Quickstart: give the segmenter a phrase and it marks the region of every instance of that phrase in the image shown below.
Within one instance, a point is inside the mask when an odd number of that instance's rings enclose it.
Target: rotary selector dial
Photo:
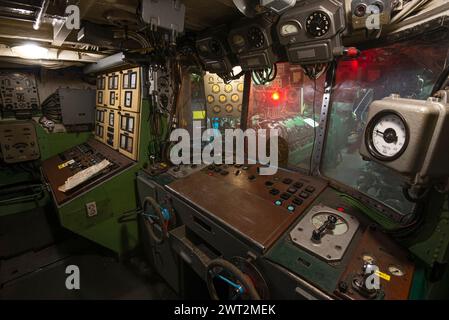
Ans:
[[[307,19],[306,24],[306,29],[309,34],[314,37],[321,37],[328,33],[331,25],[330,18],[325,12],[321,11],[316,11],[311,14]]]
[[[252,47],[257,48],[257,49],[262,48],[265,42],[264,34],[263,33],[260,29],[256,27],[251,27],[253,28],[250,28],[248,33],[249,41]]]

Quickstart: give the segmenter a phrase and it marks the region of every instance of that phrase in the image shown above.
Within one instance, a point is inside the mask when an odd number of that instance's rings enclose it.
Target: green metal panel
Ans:
[[[61,152],[86,141],[92,136],[92,132],[72,133],[49,133],[37,123],[35,126],[41,154],[41,161],[45,160]],[[0,202],[0,216],[10,215],[33,210],[34,209],[42,207],[50,203],[51,199],[47,191],[44,196],[34,200],[28,201],[18,201],[14,203],[2,204]],[[0,169],[0,186],[5,186],[22,183],[25,184],[33,181],[33,175],[25,171],[21,166],[10,166]],[[40,176],[37,169],[34,176]],[[16,119],[4,119],[9,121]]]
[[[49,133],[39,125],[36,125],[36,130],[39,141],[40,150],[41,152],[41,160],[43,161],[48,159],[62,152],[75,146],[83,143],[87,141],[93,135],[92,132],[70,133]]]
[[[139,158],[135,165],[122,172],[84,194],[57,208],[62,226],[105,247],[121,255],[134,248],[138,243],[138,233],[136,215],[138,204],[136,185],[136,176],[138,171],[147,165],[148,159],[149,127],[145,120],[148,119],[149,109],[149,102],[145,99],[142,105],[140,131]],[[86,204],[92,202],[96,202],[98,215],[94,217],[88,217],[86,211]]]

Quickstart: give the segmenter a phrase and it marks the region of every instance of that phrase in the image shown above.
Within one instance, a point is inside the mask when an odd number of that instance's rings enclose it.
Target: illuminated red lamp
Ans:
[[[279,92],[275,91],[277,92],[274,92],[271,96],[272,100],[274,101],[278,101],[280,100],[280,96]]]

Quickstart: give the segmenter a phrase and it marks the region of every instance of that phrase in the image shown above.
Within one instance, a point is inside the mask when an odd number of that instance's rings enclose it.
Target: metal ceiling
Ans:
[[[95,43],[79,43],[76,38],[77,32],[72,32],[60,27],[64,25],[63,17],[66,6],[73,3],[80,7],[81,19],[112,29],[122,28],[125,24],[130,31],[137,27],[139,0],[0,0],[0,55],[9,61],[15,58],[8,54],[8,49],[16,45],[31,41],[39,43],[47,48],[74,51],[82,54],[104,56],[120,51],[119,46],[98,47]],[[215,25],[231,22],[243,17],[234,5],[232,0],[182,0],[186,7],[186,16],[185,27],[187,31],[199,31]],[[120,41],[120,47],[137,45],[136,43]],[[89,59],[84,61],[81,54],[78,62],[93,62]]]

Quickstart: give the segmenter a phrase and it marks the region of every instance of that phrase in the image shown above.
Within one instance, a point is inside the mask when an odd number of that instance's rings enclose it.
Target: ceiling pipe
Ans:
[[[42,20],[42,19],[46,12],[49,5],[49,0],[43,0],[40,8],[36,17],[36,19],[33,25],[33,29],[37,31],[40,27]]]

